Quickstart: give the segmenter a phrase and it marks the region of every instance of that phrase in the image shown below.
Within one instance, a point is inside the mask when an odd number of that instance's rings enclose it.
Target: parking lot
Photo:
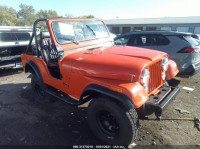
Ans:
[[[4,69],[0,71],[0,144],[3,145],[13,144],[22,145],[26,144],[31,145],[69,145],[76,144],[74,145],[82,144],[86,145],[97,144],[103,144],[93,136],[89,129],[87,122],[87,108],[80,108],[71,106],[58,100],[52,100],[51,102],[42,104],[34,101],[34,95],[30,86],[30,74],[26,74],[20,69]],[[200,133],[194,125],[194,121],[168,120],[159,121],[157,120],[140,120],[140,127],[138,137],[135,143],[138,145],[196,145],[200,144]],[[196,117],[200,118],[199,114],[200,112],[200,101],[199,97],[200,93],[200,88],[199,81],[200,73],[199,73],[189,78],[181,78],[177,77],[176,79],[180,81],[181,92],[177,97],[163,113],[163,118],[191,118]],[[195,89],[192,91],[183,89],[183,87],[189,87]],[[151,115],[149,119],[155,119],[155,115]]]

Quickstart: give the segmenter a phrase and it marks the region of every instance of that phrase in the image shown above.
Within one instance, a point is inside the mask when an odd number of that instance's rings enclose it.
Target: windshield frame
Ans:
[[[69,45],[75,43],[77,44],[78,42],[78,44],[83,42],[83,43],[85,42],[92,41],[100,39],[110,38],[110,33],[106,25],[103,20],[99,19],[87,19],[77,18],[79,19],[75,18],[74,19],[68,18],[62,18],[58,19],[48,20],[50,21],[49,24],[51,28],[53,35],[54,38],[57,43],[61,45]],[[63,43],[59,42],[57,37],[56,36],[53,26],[53,23],[56,22],[68,22],[66,21],[73,22],[77,22],[92,21],[90,22],[95,21],[99,21],[103,24],[101,25],[104,25],[104,28],[107,34],[105,37],[101,37],[97,38],[99,37],[96,38],[96,37],[89,39],[88,39],[77,41],[74,39],[75,40],[67,43]],[[90,30],[89,28],[91,27],[88,28],[86,24],[86,27]]]

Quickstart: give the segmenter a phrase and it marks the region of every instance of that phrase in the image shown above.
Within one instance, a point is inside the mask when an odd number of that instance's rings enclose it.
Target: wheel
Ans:
[[[123,108],[112,100],[106,97],[102,96],[98,96],[91,101],[88,107],[88,122],[91,129],[95,136],[104,142],[104,143],[114,145],[128,145],[132,143],[135,139],[136,138],[139,126],[139,122],[137,112],[133,109],[127,109]]]
[[[39,80],[39,78],[34,74],[32,74],[31,85],[32,89],[34,93],[34,97],[36,101],[43,103],[43,102],[47,102],[49,101],[49,97],[45,90],[45,84]]]

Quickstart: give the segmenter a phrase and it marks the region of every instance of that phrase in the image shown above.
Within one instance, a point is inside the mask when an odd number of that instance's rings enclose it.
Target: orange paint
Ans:
[[[78,45],[74,43],[64,44],[59,44],[55,38],[51,26],[51,22],[56,21],[77,20],[77,19],[68,19],[60,18],[58,19],[50,19],[46,21],[51,37],[53,45],[58,45],[64,49],[68,49],[73,48],[72,50],[68,50],[64,51],[64,57],[60,60],[58,60],[59,68],[62,75],[62,79],[60,80],[53,77],[50,73],[48,69],[47,65],[43,59],[30,55],[24,53],[21,57],[24,70],[25,68],[25,64],[30,60],[34,62],[39,69],[43,79],[44,83],[45,83],[61,91],[74,97],[79,100],[84,88],[91,84],[97,84],[105,87],[111,90],[127,95],[134,104],[137,109],[144,104],[148,99],[151,94],[157,94],[159,88],[163,85],[164,81],[160,78],[162,73],[161,66],[161,61],[164,57],[168,57],[167,54],[159,51],[152,50],[135,47],[117,46],[112,46],[109,37],[105,38],[86,41],[81,41]],[[151,77],[151,81],[148,85],[152,88],[154,88],[150,93],[146,93],[143,87],[140,82],[141,82],[140,78],[142,73],[145,68],[150,69],[156,73],[149,72],[154,76]],[[178,70],[175,63],[171,60],[169,67],[167,71],[167,79],[173,78],[177,74]],[[104,43],[108,43],[108,46],[102,49],[97,47],[95,50],[88,50],[88,47],[80,47],[87,44],[94,45],[101,45]],[[83,19],[77,18],[80,20],[92,20],[90,19]],[[85,53],[90,52],[90,55]]]

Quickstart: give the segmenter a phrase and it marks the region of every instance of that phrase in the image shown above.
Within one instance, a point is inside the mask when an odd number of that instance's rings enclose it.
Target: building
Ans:
[[[146,18],[126,19],[117,19],[105,20],[105,22],[107,25],[111,33],[117,34],[121,34],[133,31],[140,31],[145,30],[149,31],[156,30],[166,30],[184,32],[189,32],[197,34],[200,34],[200,16],[195,16],[193,17],[174,17],[154,18]]]

